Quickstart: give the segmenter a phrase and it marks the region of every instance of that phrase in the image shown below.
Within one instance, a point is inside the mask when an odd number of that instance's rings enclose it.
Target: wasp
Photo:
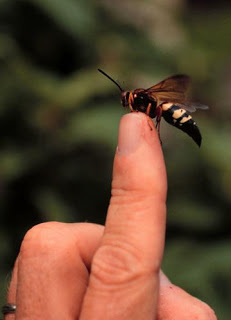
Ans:
[[[192,103],[188,98],[188,91],[191,81],[189,76],[180,74],[169,77],[155,85],[147,89],[140,88],[132,91],[125,91],[118,83],[102,70],[97,70],[113,82],[121,90],[121,102],[124,107],[128,107],[132,112],[137,111],[143,112],[153,119],[156,118],[156,126],[159,137],[160,137],[160,123],[162,117],[170,124],[187,133],[194,141],[200,147],[202,139],[200,131],[196,123],[188,112],[193,112],[197,109],[208,109],[206,105]]]

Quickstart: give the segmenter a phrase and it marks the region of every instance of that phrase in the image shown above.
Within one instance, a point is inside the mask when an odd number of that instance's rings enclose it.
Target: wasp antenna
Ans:
[[[109,79],[115,84],[116,84],[116,85],[120,90],[122,93],[124,91],[118,83],[103,71],[100,69],[97,70]]]

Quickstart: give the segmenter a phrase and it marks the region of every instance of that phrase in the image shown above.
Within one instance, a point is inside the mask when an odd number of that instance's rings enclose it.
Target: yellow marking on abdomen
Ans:
[[[169,110],[172,106],[174,104],[170,103],[166,103],[162,104],[162,110],[165,111]]]
[[[184,116],[180,121],[180,123],[184,123],[193,118],[189,115],[186,116]]]
[[[181,117],[185,112],[185,110],[183,109],[179,109],[174,111],[172,117],[173,115],[173,118],[177,119]]]

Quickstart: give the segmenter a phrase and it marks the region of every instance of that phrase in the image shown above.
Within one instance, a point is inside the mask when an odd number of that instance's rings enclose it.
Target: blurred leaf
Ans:
[[[231,161],[230,136],[231,132],[229,124],[223,123],[221,128],[216,125],[211,126],[208,122],[205,128],[205,134],[208,141],[204,147],[203,151],[203,155],[206,161],[211,168],[210,181],[213,185],[217,192],[221,193],[226,196],[226,198],[230,203],[231,195],[231,169],[230,165]],[[214,171],[217,174],[213,174]]]
[[[75,143],[79,141],[90,141],[99,142],[103,144],[106,144],[114,149],[116,146],[117,137],[119,121],[120,117],[124,114],[123,108],[119,104],[110,104],[104,105],[102,104],[95,109],[93,109],[88,105],[81,113],[77,113],[75,117],[73,115],[67,130],[65,130],[64,135],[66,143]]]
[[[174,284],[178,285],[207,303],[217,312],[217,315],[222,314],[224,319],[229,319],[230,308],[228,306],[224,307],[224,301],[230,301],[231,296],[226,284],[231,282],[230,272],[229,271],[231,267],[230,243],[221,242],[200,244],[196,242],[180,241],[174,241],[167,244],[163,266],[164,270]]]
[[[217,210],[208,204],[205,207],[201,202],[197,202],[197,199],[187,199],[185,196],[181,202],[178,198],[176,200],[171,202],[169,209],[168,216],[169,223],[172,225],[176,225],[181,228],[187,230],[195,230],[195,232],[202,231],[206,232],[207,231],[215,231],[221,224],[219,213]]]
[[[56,220],[61,221],[63,220],[67,222],[74,222],[73,217],[74,216],[71,212],[70,208],[61,200],[59,195],[52,192],[53,191],[48,189],[44,189],[37,193],[36,198],[36,202],[38,207],[44,214],[44,221],[52,221]]]
[[[88,36],[90,30],[92,31],[96,27],[95,14],[94,7],[88,3],[90,1],[77,0],[79,1],[69,0],[64,0],[66,1],[58,0],[47,1],[41,0],[30,0],[30,2],[35,4],[39,6],[46,12],[47,12],[50,17],[55,20],[57,24],[61,26],[61,27],[72,35],[80,37],[83,41],[87,34]]]

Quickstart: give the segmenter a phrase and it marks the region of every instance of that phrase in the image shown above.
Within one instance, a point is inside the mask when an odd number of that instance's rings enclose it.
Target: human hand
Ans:
[[[131,113],[123,117],[120,125],[118,146],[114,162],[112,189],[112,193],[105,227],[87,223],[80,223],[68,224],[52,222],[37,225],[27,233],[22,243],[20,252],[15,265],[7,301],[17,305],[16,314],[7,314],[6,319],[28,320],[57,319],[68,320],[115,319],[174,320],[215,320],[216,318],[212,310],[204,303],[191,296],[179,288],[170,283],[160,270],[164,247],[165,231],[166,197],[167,187],[165,166],[160,143],[152,122],[144,113]]]

